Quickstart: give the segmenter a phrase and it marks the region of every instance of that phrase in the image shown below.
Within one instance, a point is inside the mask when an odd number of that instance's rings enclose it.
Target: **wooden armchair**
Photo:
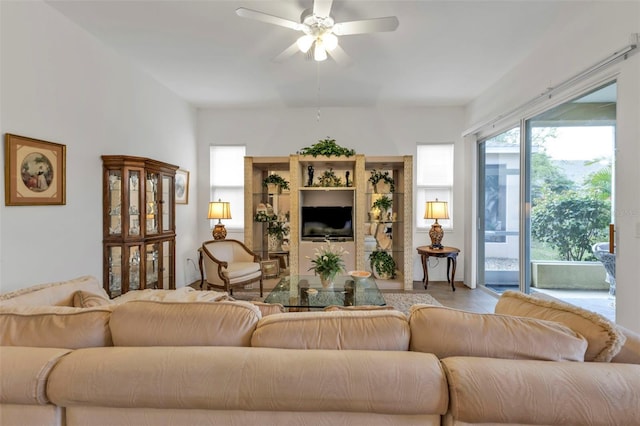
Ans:
[[[233,287],[241,286],[260,281],[260,296],[263,296],[263,278],[259,256],[252,251],[240,241],[231,239],[205,241],[200,249],[199,264],[201,275],[201,289],[203,289],[206,279],[207,289],[215,288],[222,289],[232,295]]]

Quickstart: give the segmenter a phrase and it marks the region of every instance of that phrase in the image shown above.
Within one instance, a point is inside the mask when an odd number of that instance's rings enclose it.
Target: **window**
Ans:
[[[452,201],[454,158],[454,147],[453,143],[445,143],[441,144],[418,144],[417,147],[416,175],[415,208],[416,227],[419,229],[429,229],[434,221],[430,219],[424,219],[425,207],[427,201],[439,200],[448,202],[449,217],[452,218]],[[452,229],[452,219],[438,221],[444,229]]]
[[[215,201],[219,199],[223,201],[230,202],[231,213],[232,219],[224,221],[225,228],[232,229],[242,230],[244,226],[244,158],[246,150],[246,146],[231,146],[217,145],[210,147],[210,200]],[[215,223],[211,223],[212,228]]]

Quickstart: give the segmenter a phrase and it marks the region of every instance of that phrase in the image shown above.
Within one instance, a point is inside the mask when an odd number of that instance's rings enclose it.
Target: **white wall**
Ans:
[[[500,82],[477,98],[467,109],[466,128],[472,129],[510,111],[574,75],[608,57],[621,48],[627,45],[631,34],[640,32],[640,2],[593,2],[586,3],[581,17],[570,26],[566,26],[546,40],[541,40],[540,47],[515,69],[503,77]],[[640,53],[636,53],[628,59],[580,83],[581,87],[585,89],[617,77],[618,85],[617,116],[616,193],[615,219],[616,225],[617,258],[616,267],[617,297],[616,322],[636,331],[640,331],[640,287],[638,279],[640,272],[638,257],[640,250],[640,173],[637,166],[640,161]],[[540,110],[563,100],[561,95],[557,98],[550,99],[532,109]],[[471,210],[465,220],[472,224],[474,215]],[[497,124],[495,131],[510,119],[506,119]]]
[[[39,1],[21,2],[4,2],[0,3],[0,131],[65,144],[67,149],[66,178],[66,206],[7,206],[0,202],[0,291],[4,292],[38,283],[67,279],[86,274],[94,275],[102,281],[102,166],[100,156],[104,154],[126,154],[147,157],[171,163],[191,171],[193,177],[197,177],[195,141],[195,110],[172,93],[44,3]],[[194,257],[197,246],[195,218],[197,205],[197,192],[193,184],[189,205],[177,205],[177,284],[184,285],[186,275],[183,258]]]
[[[455,188],[453,212],[454,229],[445,231],[445,241],[447,245],[463,248],[464,239],[464,220],[465,202],[463,183],[465,179],[464,152],[461,135],[463,128],[463,109],[454,107],[378,109],[374,108],[322,108],[320,112],[321,120],[317,121],[317,108],[285,108],[220,110],[216,109],[203,110],[198,112],[198,166],[201,176],[208,176],[209,166],[209,145],[214,144],[246,144],[248,156],[286,156],[327,137],[335,139],[337,144],[365,155],[382,156],[413,155],[415,167],[416,143],[454,142],[456,155],[454,180]],[[209,194],[208,180],[200,179],[198,190],[199,199],[198,234],[200,239],[210,239],[209,223],[205,215]],[[427,232],[416,233],[412,223],[413,231],[413,246],[425,245],[430,241]],[[429,276],[434,280],[446,280],[446,262],[441,263]],[[413,280],[422,280],[422,269],[416,252],[414,256]],[[463,267],[458,267],[456,280],[464,280]],[[464,250],[459,258],[460,265],[464,263],[465,255]],[[423,211],[424,206],[414,206],[414,210]],[[242,239],[242,234],[232,234],[237,238]]]

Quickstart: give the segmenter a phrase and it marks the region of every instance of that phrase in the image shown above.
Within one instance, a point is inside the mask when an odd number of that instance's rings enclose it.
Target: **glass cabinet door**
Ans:
[[[111,297],[115,297],[122,294],[122,246],[112,246],[108,248],[108,264],[109,272],[108,276],[109,284],[109,292]]]
[[[174,197],[174,192],[173,177],[164,175],[162,177],[162,231],[165,232],[170,231],[174,228],[173,225],[173,217],[172,217],[174,209],[173,203]]]
[[[140,235],[140,208],[142,203],[142,199],[140,189],[140,171],[134,170],[129,171],[129,195],[128,199],[129,203],[128,209],[129,217],[129,225],[128,236],[136,236]]]
[[[163,257],[162,266],[162,289],[169,289],[172,282],[174,282],[173,276],[174,272],[174,258],[174,244],[173,240],[167,240],[162,243],[162,253]]]
[[[156,234],[159,232],[158,225],[158,204],[159,200],[158,187],[158,181],[159,177],[157,173],[147,172],[146,191],[146,234]]]
[[[152,243],[146,245],[146,283],[145,288],[158,289],[158,283],[160,267],[160,243]]]
[[[121,222],[122,218],[121,214],[122,198],[122,172],[119,170],[111,170],[108,174],[108,191],[106,192],[107,196],[108,216],[108,235],[120,235],[122,231],[122,226]]]
[[[129,246],[128,266],[129,274],[128,290],[137,290],[141,289],[141,246],[137,245]]]

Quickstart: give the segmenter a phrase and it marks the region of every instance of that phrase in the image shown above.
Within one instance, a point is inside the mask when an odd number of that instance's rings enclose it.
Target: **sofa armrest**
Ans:
[[[504,424],[535,424],[556,425],[577,424],[586,426],[610,424],[625,425],[637,424],[640,414],[640,366],[631,364],[591,363],[515,360],[465,357],[452,357],[441,360],[449,384],[450,404],[445,424]]]
[[[61,358],[72,351],[67,349],[22,347],[16,346],[0,346],[0,355],[2,374],[0,374],[0,404],[43,405],[49,403],[46,391],[47,382],[51,371]]]

